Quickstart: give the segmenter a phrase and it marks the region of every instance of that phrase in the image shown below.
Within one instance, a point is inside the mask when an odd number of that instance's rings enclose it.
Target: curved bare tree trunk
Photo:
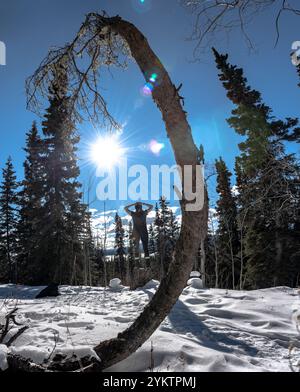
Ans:
[[[113,339],[102,342],[94,348],[101,360],[100,368],[105,369],[126,358],[140,347],[153,333],[169,313],[176,302],[187,282],[200,246],[201,239],[206,236],[208,214],[206,197],[202,210],[192,211],[186,208],[187,200],[190,192],[194,191],[199,173],[196,169],[199,164],[199,152],[193,141],[190,127],[187,121],[186,114],[182,107],[178,89],[173,85],[167,72],[159,59],[152,50],[143,34],[132,24],[117,17],[110,18],[95,14],[89,14],[80,32],[83,34],[89,22],[89,16],[93,18],[97,33],[88,42],[94,39],[97,34],[101,44],[101,36],[105,35],[108,31],[115,35],[121,36],[128,46],[147,82],[153,73],[158,74],[157,83],[154,88],[152,94],[154,100],[162,114],[163,119],[175,156],[176,161],[184,173],[183,168],[187,165],[193,168],[193,185],[190,190],[186,189],[181,202],[182,216],[181,231],[168,272],[162,280],[160,286],[150,302],[132,325]],[[71,56],[70,51],[74,51],[74,43],[78,42],[80,34],[75,39],[72,44],[67,46],[65,50],[56,52],[53,57],[56,61],[59,54],[63,58]],[[49,66],[44,65],[40,69],[36,77],[36,85],[40,87],[42,79],[46,76]],[[90,87],[86,74],[79,72],[79,76],[83,78],[79,84],[80,89],[84,82]],[[67,365],[65,361],[59,365],[55,364],[54,370],[65,370]],[[96,46],[94,60],[99,53]],[[183,176],[183,183],[188,178]],[[94,369],[99,370],[99,363]]]
[[[207,228],[207,206],[199,211],[186,211],[184,200],[181,204],[182,212],[182,223],[180,236],[176,244],[175,253],[167,274],[162,280],[157,292],[141,314],[131,326],[115,338],[101,343],[94,348],[100,358],[102,370],[126,358],[140,347],[152,334],[170,312],[185,286],[197,255],[201,239],[205,237]],[[198,163],[198,150],[194,143],[186,115],[181,106],[180,97],[167,72],[159,59],[152,50],[143,34],[132,24],[119,18],[107,18],[107,26],[114,32],[120,35],[129,45],[131,53],[147,81],[147,76],[154,72],[159,75],[159,84],[153,89],[153,98],[162,114],[168,136],[172,145],[177,164],[182,168],[186,165],[192,165],[195,170]]]

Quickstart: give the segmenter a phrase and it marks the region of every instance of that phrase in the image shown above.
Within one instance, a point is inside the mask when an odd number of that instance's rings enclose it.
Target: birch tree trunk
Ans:
[[[140,347],[154,332],[169,313],[176,302],[187,282],[200,245],[201,239],[205,237],[207,229],[207,209],[205,205],[201,211],[186,211],[184,199],[181,203],[182,213],[182,221],[181,232],[175,248],[175,253],[167,274],[162,280],[157,292],[141,314],[131,326],[115,338],[101,343],[94,348],[101,360],[101,368],[106,368],[126,358]],[[196,176],[196,167],[198,163],[198,150],[194,143],[186,115],[182,107],[178,91],[172,83],[168,74],[159,59],[152,50],[143,34],[132,24],[119,18],[107,19],[107,26],[114,32],[120,35],[128,44],[132,55],[147,81],[147,76],[154,72],[159,75],[159,83],[153,90],[153,99],[161,112],[174,153],[177,164],[182,168],[186,165],[191,165],[194,169],[194,176]]]

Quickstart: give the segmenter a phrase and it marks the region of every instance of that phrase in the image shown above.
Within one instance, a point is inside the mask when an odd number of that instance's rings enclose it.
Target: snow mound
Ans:
[[[109,286],[112,288],[116,288],[121,284],[121,280],[119,278],[115,278],[111,280],[110,279]]]
[[[200,278],[200,272],[196,271],[192,271],[190,275],[191,278],[194,278],[192,277],[196,278]]]
[[[188,285],[189,286],[195,289],[203,289],[203,283],[201,279],[199,278],[194,277],[194,278],[189,279],[187,283]]]
[[[112,291],[121,291],[125,288],[122,284],[121,286],[121,280],[119,278],[115,278],[111,280],[110,279],[109,286]]]

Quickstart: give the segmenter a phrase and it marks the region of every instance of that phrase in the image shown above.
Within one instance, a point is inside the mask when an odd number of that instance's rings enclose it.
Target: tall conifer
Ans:
[[[2,172],[3,179],[0,188],[0,265],[0,279],[4,282],[17,283],[18,279],[17,254],[17,249],[18,245],[17,236],[18,208],[18,192],[17,194],[18,185],[15,172],[13,166],[11,157],[9,157]]]

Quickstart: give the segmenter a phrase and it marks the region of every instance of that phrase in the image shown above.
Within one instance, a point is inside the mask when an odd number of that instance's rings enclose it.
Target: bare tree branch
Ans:
[[[181,4],[195,15],[194,29],[189,39],[195,42],[194,55],[196,59],[211,46],[212,42],[217,40],[218,37],[224,36],[224,34],[229,34],[237,29],[239,29],[246,43],[249,50],[255,50],[255,45],[247,31],[247,27],[261,14],[275,10],[275,18],[274,22],[276,34],[275,47],[278,43],[280,38],[280,22],[284,13],[291,13],[297,16],[300,16],[300,9],[295,7],[299,2],[295,0],[203,0],[180,0]]]
[[[32,76],[27,79],[26,83],[27,103],[27,108],[41,116],[41,109],[48,95],[48,89],[51,83],[55,69],[59,66],[63,66],[68,69],[69,83],[69,92],[71,99],[71,111],[75,121],[81,121],[85,112],[88,116],[88,119],[108,126],[115,129],[120,129],[119,125],[109,112],[106,102],[100,91],[98,84],[101,66],[107,69],[112,66],[125,68],[127,64],[126,62],[129,55],[128,46],[119,36],[113,33],[111,29],[107,28],[106,19],[100,15],[92,13],[86,16],[86,19],[72,42],[61,48],[56,48],[51,50]],[[88,60],[88,66],[85,65]]]

